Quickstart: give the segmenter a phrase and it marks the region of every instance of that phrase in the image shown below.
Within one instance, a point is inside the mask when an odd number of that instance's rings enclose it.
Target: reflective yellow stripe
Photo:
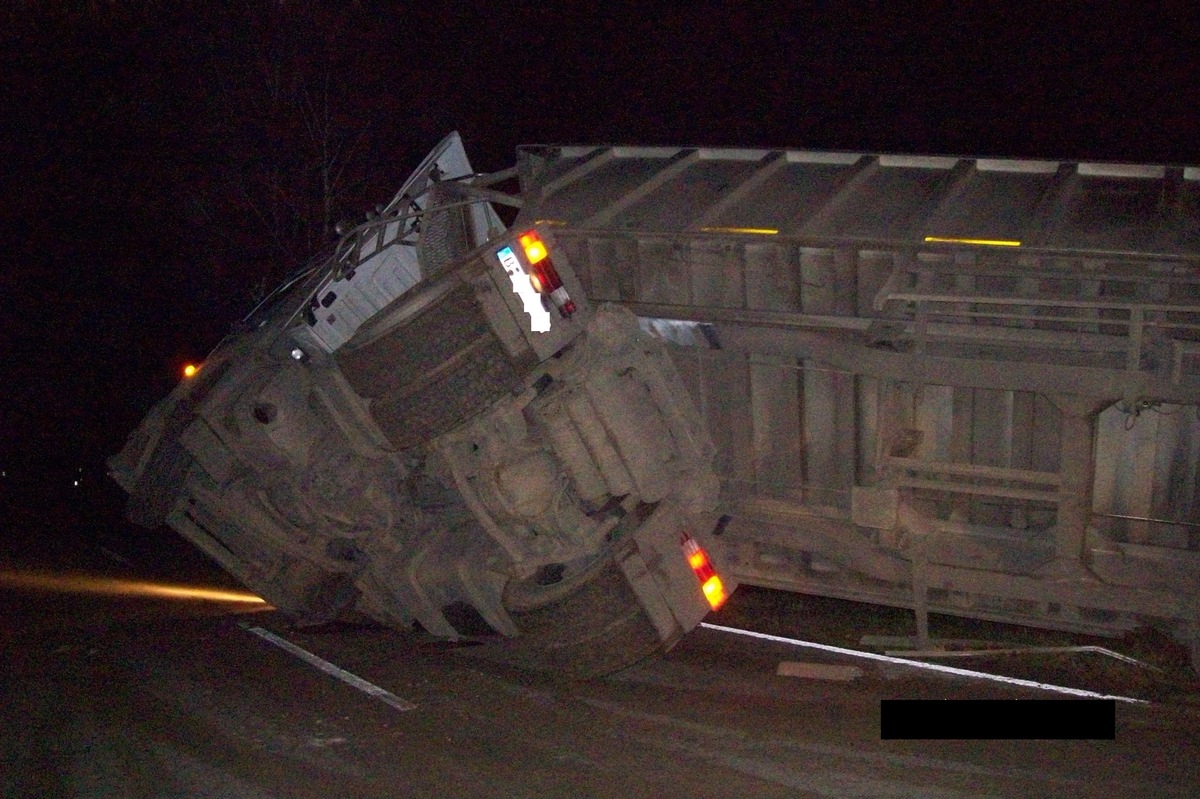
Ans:
[[[703,232],[730,233],[767,235],[775,235],[780,232],[776,229],[740,227],[702,227],[699,229]]]
[[[989,246],[1014,247],[1020,247],[1022,242],[1014,240],[1000,240],[980,239],[949,237],[925,236],[923,242],[930,243],[954,243]]]

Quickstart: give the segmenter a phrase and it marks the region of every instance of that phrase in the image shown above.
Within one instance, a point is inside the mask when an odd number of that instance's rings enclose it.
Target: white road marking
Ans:
[[[1089,645],[1079,646],[1028,647],[999,649],[984,649],[953,651],[935,650],[898,650],[884,651],[888,656],[904,655],[910,658],[928,658],[932,659],[984,657],[1013,654],[1049,654],[1082,653],[1098,654],[1143,668],[1161,672],[1162,669],[1117,652],[1102,647]]]
[[[1101,693],[991,674],[942,665],[860,651],[834,646],[707,623],[700,623],[703,628],[805,648],[809,648],[847,656],[877,661],[958,676],[994,681],[1017,686],[1083,697],[1114,700],[1128,703],[1149,705],[1148,701],[1134,698]]]
[[[283,649],[326,673],[379,700],[401,711],[414,710],[418,705],[401,698],[382,688],[337,666],[261,627],[242,627],[246,630]]]

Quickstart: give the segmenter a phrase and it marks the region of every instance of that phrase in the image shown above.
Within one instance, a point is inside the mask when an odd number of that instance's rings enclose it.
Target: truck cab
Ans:
[[[319,623],[353,615],[453,638],[480,629],[517,637],[564,673],[585,677],[612,671],[672,645],[736,586],[720,569],[718,482],[712,468],[713,446],[661,339],[645,333],[628,309],[589,301],[552,224],[535,222],[504,229],[454,135],[437,147],[384,209],[344,235],[334,255],[286,284],[150,413],[109,468],[130,494],[130,516],[143,525],[171,525],[258,594],[301,623]]]

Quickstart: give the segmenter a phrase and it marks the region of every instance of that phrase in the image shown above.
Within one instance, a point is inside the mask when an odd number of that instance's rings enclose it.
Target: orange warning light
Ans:
[[[724,587],[719,577],[715,574],[702,584],[702,590],[710,606],[713,610],[717,610],[725,601],[727,597]]]
[[[546,258],[548,254],[547,248],[535,232],[531,231],[519,237],[519,241],[525,253],[527,259],[530,265],[534,265]]]
[[[196,365],[188,363],[183,369],[183,374],[185,378],[191,378],[197,373],[198,369]]]

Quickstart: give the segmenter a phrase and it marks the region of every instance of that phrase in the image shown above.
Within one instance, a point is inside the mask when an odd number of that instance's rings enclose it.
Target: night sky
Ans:
[[[1200,43],[1190,5],[1122,4],[1128,11],[1099,14],[1074,3],[1045,3],[1034,12],[1009,3],[795,3],[783,14],[773,4],[643,3],[583,14],[555,4],[457,3],[11,1],[0,12],[0,227],[3,231],[0,278],[0,467],[46,501],[70,489],[81,466],[91,485],[102,480],[104,458],[115,452],[152,403],[167,393],[188,359],[201,359],[263,292],[332,239],[331,226],[388,199],[420,158],[450,130],[459,130],[477,170],[507,168],[520,143],[605,143],[751,146],[1200,164],[1200,95],[1194,62]]]

